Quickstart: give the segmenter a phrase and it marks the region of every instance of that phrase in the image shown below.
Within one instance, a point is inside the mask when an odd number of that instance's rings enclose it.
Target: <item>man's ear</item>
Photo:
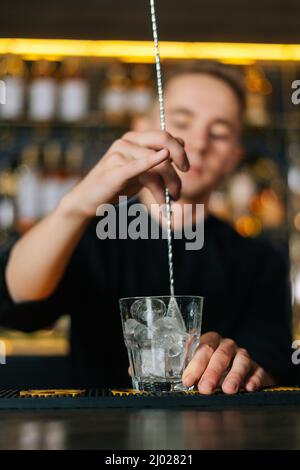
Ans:
[[[227,160],[224,165],[224,175],[227,176],[234,172],[234,171],[237,167],[241,161],[245,154],[245,150],[241,145],[237,145],[233,150],[231,156]]]

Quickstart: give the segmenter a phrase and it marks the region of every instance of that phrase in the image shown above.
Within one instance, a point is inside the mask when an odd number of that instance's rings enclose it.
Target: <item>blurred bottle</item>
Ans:
[[[99,99],[99,104],[106,122],[113,126],[123,125],[126,122],[128,106],[128,99],[130,92],[130,81],[126,74],[126,68],[121,64],[113,64],[107,69],[106,78],[104,83],[104,87],[101,91]]]
[[[213,191],[210,198],[209,203],[209,211],[216,216],[224,220],[226,220],[230,222],[232,218],[232,214],[230,210],[230,206],[227,194],[224,190],[218,189],[220,190]]]
[[[24,111],[25,84],[26,68],[24,61],[20,58],[14,55],[8,55],[3,58],[0,64],[0,78],[5,84],[5,104],[1,104],[0,109],[0,115],[2,119],[15,120],[20,118]]]
[[[87,80],[83,73],[79,59],[73,58],[67,58],[62,65],[62,79],[59,92],[59,115],[62,120],[68,122],[72,122],[81,120],[85,118],[88,112],[88,105],[89,85]]]
[[[47,121],[53,119],[55,116],[56,110],[57,92],[56,63],[44,60],[40,60],[33,63],[32,70],[32,77],[29,89],[29,117],[36,121]]]
[[[60,142],[53,140],[49,140],[45,145],[43,149],[42,162],[42,172],[40,196],[40,216],[43,217],[49,214],[59,203],[61,196],[61,185],[63,181],[62,154],[62,148]]]
[[[265,75],[263,70],[257,66],[251,66],[246,69],[246,76],[245,80],[246,88],[246,120],[249,125],[258,126],[265,126],[269,125],[271,120],[268,108],[268,95],[270,95],[272,91],[272,86],[271,84]]]
[[[153,101],[153,87],[151,77],[151,69],[146,65],[142,64],[138,64],[133,66],[131,74],[132,82],[132,86],[128,96],[128,111],[131,116],[142,115],[146,113],[149,109]]]
[[[249,213],[250,204],[252,199],[256,193],[256,186],[252,178],[249,173],[244,172],[240,172],[235,175],[231,178],[230,185],[228,191],[229,201],[230,199],[231,211],[234,218],[244,215]]]
[[[13,172],[9,170],[0,173],[0,241],[3,242],[8,238],[10,233],[13,229],[15,224],[16,216],[15,198],[16,188],[16,181],[15,176]]]
[[[79,182],[83,175],[84,146],[83,142],[74,140],[70,142],[70,143],[66,149],[64,157],[64,179],[61,186],[61,198]]]
[[[40,216],[40,176],[39,159],[40,149],[37,144],[31,144],[24,147],[21,157],[21,164],[18,170],[17,189],[16,199],[18,216],[17,227],[20,233],[24,233],[34,225]]]
[[[288,185],[290,190],[296,194],[300,194],[300,164],[297,162],[292,162],[292,163],[289,168],[288,173]]]

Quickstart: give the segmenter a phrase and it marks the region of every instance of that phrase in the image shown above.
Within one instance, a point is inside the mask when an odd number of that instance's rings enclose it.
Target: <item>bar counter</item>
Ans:
[[[276,392],[263,393],[253,400],[250,394],[243,394],[246,400],[240,400],[241,395],[229,397],[220,395],[210,399],[200,397],[197,405],[196,399],[187,405],[188,397],[177,399],[182,401],[176,404],[176,397],[169,401],[169,397],[143,401],[143,398],[128,398],[133,401],[127,405],[123,398],[111,398],[105,403],[92,397],[86,401],[86,405],[80,405],[77,399],[64,398],[65,402],[53,397],[48,400],[57,400],[54,405],[50,405],[47,398],[24,398],[21,406],[18,397],[9,400],[7,409],[0,404],[0,449],[15,450],[89,450],[93,449],[98,450],[200,450],[277,449],[300,449],[300,392],[287,391],[281,395]],[[17,409],[12,404],[13,399],[18,401]],[[39,400],[45,400],[41,406]],[[29,400],[37,400],[34,404]]]
[[[0,449],[13,450],[58,450],[62,449],[79,450],[94,449],[117,450],[132,449],[139,450],[166,449],[170,450],[197,449],[235,449],[300,449],[300,408],[290,408],[229,410],[219,411],[177,410],[118,410],[114,409],[90,410],[44,410],[34,411],[24,410],[0,412],[1,429],[0,438]]]

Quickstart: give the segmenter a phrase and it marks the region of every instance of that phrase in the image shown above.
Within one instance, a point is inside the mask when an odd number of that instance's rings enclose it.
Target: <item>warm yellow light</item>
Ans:
[[[225,59],[219,60],[221,63],[233,65],[254,65],[257,61],[253,59],[241,59],[227,58],[229,59]]]
[[[45,55],[27,54],[21,54],[22,58],[27,61],[35,61],[41,59],[43,59],[47,61],[60,61],[62,57],[63,56],[57,55]]]
[[[49,39],[32,39],[0,38],[0,54],[12,53],[35,60],[40,58],[57,59],[67,56],[110,58],[116,58],[126,61],[153,62],[153,43],[149,41],[120,41]],[[227,62],[245,64],[255,61],[300,61],[300,44],[266,44],[244,43],[173,42],[161,41],[160,46],[161,58],[166,59],[216,59]]]
[[[143,57],[127,56],[123,56],[123,57],[119,59],[123,62],[130,63],[151,63],[155,63],[155,58],[154,55],[152,59],[148,57]]]
[[[6,338],[2,337],[0,337],[0,341],[4,343],[5,347],[5,353],[7,356],[12,354],[13,348],[12,341]]]

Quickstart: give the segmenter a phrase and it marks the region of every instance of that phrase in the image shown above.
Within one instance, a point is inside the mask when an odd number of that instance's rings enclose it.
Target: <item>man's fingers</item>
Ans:
[[[168,159],[169,155],[169,151],[166,149],[161,149],[160,151],[156,152],[139,159],[133,160],[125,164],[121,169],[124,179],[130,179],[134,177],[138,176],[154,167],[159,164]]]
[[[182,377],[182,381],[185,386],[190,387],[195,384],[195,382],[199,380],[206,368],[214,352],[213,347],[207,344],[204,344],[199,346],[193,358],[185,370]]]
[[[125,139],[117,139],[111,147],[112,153],[119,153],[123,155],[125,160],[130,160],[128,161],[145,159],[148,156],[151,160],[153,157],[153,150],[141,145],[132,142]],[[173,167],[171,163],[168,159],[155,167],[154,171],[160,175],[164,182],[164,186],[168,188],[171,196],[174,200],[178,199],[180,194],[181,184],[180,178]],[[162,199],[159,203],[163,203]],[[156,177],[156,183],[158,181]],[[169,154],[170,157],[170,151]]]
[[[150,170],[139,176],[138,178],[141,185],[147,187],[151,192],[159,205],[161,205],[165,204],[165,189],[163,181],[159,174],[155,173],[155,172]]]
[[[265,373],[264,369],[258,366],[254,369],[254,372],[248,378],[246,383],[245,386],[246,391],[252,392],[261,388],[263,385],[265,374]]]
[[[205,394],[209,394],[214,392],[225,371],[230,365],[235,354],[237,348],[236,344],[233,340],[229,339],[223,339],[220,343],[218,347],[212,356],[208,365],[198,385],[198,388],[200,392]]]
[[[181,186],[181,181],[173,167],[168,161],[164,161],[164,162],[157,166],[154,170],[155,172],[159,173],[164,182],[165,187],[167,187],[170,193],[170,194],[174,200],[177,200],[180,194]]]
[[[222,384],[222,389],[225,393],[232,394],[237,392],[241,386],[250,371],[253,364],[249,355],[245,349],[238,349],[230,370]]]
[[[212,346],[215,350],[218,347],[222,338],[221,337],[218,333],[214,332],[207,332],[202,335],[200,339],[200,344],[208,344]]]
[[[188,387],[192,386],[194,383],[200,379],[206,368],[220,341],[219,335],[213,332],[209,332],[201,336],[200,344],[194,356],[184,371],[182,378],[183,384]]]
[[[183,139],[179,137],[175,137],[175,138],[184,148],[185,144],[185,143]]]
[[[152,131],[150,132],[128,132],[122,138],[128,141],[141,146],[150,148],[154,150],[159,150],[162,148],[167,148],[170,153],[170,157],[180,171],[188,171],[189,167],[189,163],[182,143],[179,142],[179,139],[176,139],[166,132],[162,131]]]

